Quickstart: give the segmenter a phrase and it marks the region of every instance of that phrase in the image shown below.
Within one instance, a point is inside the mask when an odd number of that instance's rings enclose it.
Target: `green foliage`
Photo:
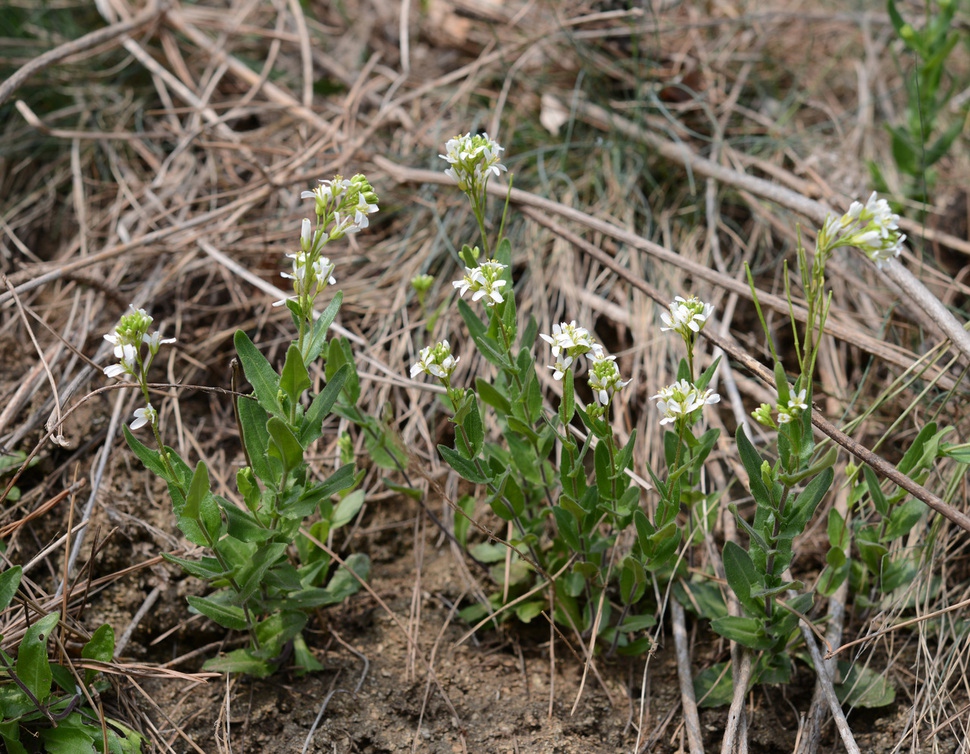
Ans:
[[[964,105],[946,126],[939,126],[940,116],[945,113],[954,94],[964,88],[960,81],[943,82],[948,58],[965,33],[954,20],[962,0],[941,0],[934,11],[927,3],[925,23],[918,29],[904,19],[895,0],[887,0],[887,10],[895,32],[915,60],[914,73],[905,76],[907,101],[903,124],[886,126],[890,136],[892,155],[898,169],[905,179],[903,190],[906,198],[928,203],[937,179],[932,167],[945,156],[964,129],[969,106]],[[877,165],[871,163],[870,168],[877,190],[887,191],[886,181]]]
[[[143,740],[139,734],[112,720],[105,720],[104,730],[96,712],[87,703],[87,697],[78,690],[76,677],[67,666],[51,662],[48,642],[59,621],[59,613],[34,618],[20,641],[15,659],[0,650],[0,734],[6,751],[16,753],[40,750],[51,752],[103,752],[106,742],[110,753],[123,754],[141,752]],[[85,660],[111,662],[114,652],[114,633],[110,626],[102,625],[82,648],[81,655]],[[21,566],[14,566],[0,573],[0,611],[8,608],[17,592],[22,574]],[[108,685],[95,670],[84,670],[83,681],[90,694],[106,690]]]
[[[305,460],[314,442],[322,436],[324,423],[332,413],[354,422],[364,432],[367,450],[379,466],[400,468],[406,456],[386,424],[357,410],[360,383],[352,350],[346,338],[326,338],[343,299],[338,291],[319,317],[314,312],[315,299],[332,281],[333,264],[321,253],[326,244],[358,229],[364,215],[377,211],[377,197],[362,174],[348,180],[325,181],[312,192],[317,220],[316,229],[309,219],[303,221],[299,253],[292,255],[294,295],[285,301],[298,335],[288,348],[278,371],[241,329],[233,335],[237,358],[253,393],[237,397],[234,402],[246,463],[235,475],[244,508],[212,492],[209,468],[201,461],[192,470],[173,448],[162,447],[154,413],[148,417],[160,449],[150,449],[125,428],[127,443],[145,466],[167,482],[178,527],[188,540],[206,552],[198,561],[166,556],[187,573],[210,583],[214,589],[209,595],[188,597],[189,608],[229,630],[246,631],[250,645],[208,662],[206,668],[265,677],[279,668],[290,648],[298,673],[321,668],[301,636],[313,611],[339,603],[357,592],[369,573],[369,560],[362,554],[350,554],[336,570],[327,542],[334,532],[354,520],[364,504],[363,492],[355,489],[363,476],[348,462],[320,481]],[[314,396],[309,366],[323,360],[324,388]],[[137,379],[147,400],[145,369],[135,372],[124,363],[119,367]],[[152,318],[135,309],[128,317],[147,328]],[[114,337],[123,338],[128,333],[123,320]],[[158,336],[153,342],[152,357],[163,341]]]

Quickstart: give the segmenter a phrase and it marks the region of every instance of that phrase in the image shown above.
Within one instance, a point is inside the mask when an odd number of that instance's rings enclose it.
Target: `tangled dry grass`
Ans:
[[[787,307],[781,261],[826,211],[868,194],[867,160],[876,160],[893,177],[883,124],[898,119],[907,62],[899,57],[887,19],[876,9],[836,10],[813,0],[763,7],[740,2],[631,4],[510,0],[183,3],[160,0],[143,8],[113,0],[52,6],[48,17],[28,2],[10,4],[0,89],[0,450],[24,450],[40,462],[2,480],[24,491],[18,503],[5,502],[0,523],[7,563],[24,563],[34,610],[61,610],[69,638],[80,638],[86,629],[85,605],[117,602],[125,640],[110,671],[118,674],[116,703],[160,750],[229,750],[225,718],[211,724],[213,738],[199,738],[185,722],[203,712],[138,695],[142,676],[202,680],[201,674],[182,675],[224,643],[210,633],[173,663],[125,660],[127,643],[165,642],[138,627],[171,592],[174,575],[160,566],[158,553],[182,548],[158,491],[140,475],[117,437],[134,396],[103,384],[109,346],[102,339],[130,303],[147,308],[178,339],[156,386],[171,445],[227,471],[237,456],[232,406],[219,391],[229,386],[232,332],[246,329],[271,361],[281,360],[291,325],[285,312],[269,306],[304,212],[299,193],[319,178],[364,171],[381,197],[381,213],[367,233],[351,238],[335,261],[344,301],[339,331],[356,345],[364,390],[361,408],[385,418],[411,453],[413,469],[431,486],[428,508],[447,524],[458,487],[433,449],[445,428],[433,390],[408,379],[408,366],[423,343],[448,337],[463,357],[455,381],[469,382],[488,365],[462,345],[461,330],[448,308],[457,271],[456,245],[471,237],[474,221],[448,188],[438,159],[444,141],[453,134],[485,129],[505,145],[516,193],[507,232],[517,252],[514,270],[522,317],[535,316],[544,332],[563,319],[587,322],[635,379],[616,409],[619,433],[640,437],[634,469],[657,468],[662,457],[661,434],[647,397],[671,380],[678,355],[659,339],[656,302],[696,291],[718,308],[716,337],[731,357],[739,355],[766,360],[742,265],[749,264],[771,324],[784,344]],[[931,418],[955,426],[954,443],[967,440],[965,357],[920,303],[855,257],[837,257],[829,272],[835,299],[817,383],[820,414],[863,445],[894,463],[920,426]],[[844,627],[845,641],[872,636],[847,651],[857,663],[873,662],[898,680],[891,726],[865,712],[856,719],[870,751],[953,751],[968,735],[966,531],[934,514],[914,537],[933,537],[920,577],[911,590],[881,611],[834,617],[848,596],[836,594],[829,623]],[[913,252],[904,263],[958,317],[967,310],[967,175],[970,174],[966,137],[942,164],[936,202],[923,222],[908,222]],[[417,593],[427,548],[439,547],[421,512],[388,492],[375,468],[366,479],[368,505],[355,537],[385,525],[415,532],[414,546],[398,559],[416,564]],[[639,662],[618,698],[627,698],[630,724],[617,740],[631,750],[675,750],[679,712],[664,720],[648,711]],[[739,356],[721,370],[722,392],[730,399],[713,420],[728,438],[750,409],[771,395]],[[420,598],[404,608],[408,665],[430,688],[442,629],[435,641],[420,639]],[[967,516],[965,483],[956,465],[943,466],[925,485],[957,515]],[[799,544],[799,561],[817,572],[826,547],[823,510]],[[827,738],[795,717],[799,751],[838,750],[830,730]],[[462,717],[456,750],[500,751]],[[437,276],[426,312],[416,305],[409,281],[420,272]],[[594,735],[573,732],[561,744],[569,751],[617,750]],[[2,646],[9,651],[26,627],[24,610],[8,612]],[[457,556],[455,593],[477,593],[479,579]],[[727,487],[732,453],[719,447],[714,482]],[[953,81],[970,81],[967,56],[954,58]],[[405,749],[437,751],[416,729]],[[139,571],[148,595],[119,586]],[[718,653],[698,638],[695,666]],[[111,556],[111,536],[138,545]],[[336,430],[319,465],[334,463]],[[552,664],[579,663],[561,648]],[[213,481],[231,499],[230,475]],[[751,694],[752,708],[770,706],[765,695]],[[825,505],[846,506],[846,490]],[[780,751],[752,738],[752,750]],[[346,751],[387,751],[348,743]],[[723,719],[704,717],[715,734]]]

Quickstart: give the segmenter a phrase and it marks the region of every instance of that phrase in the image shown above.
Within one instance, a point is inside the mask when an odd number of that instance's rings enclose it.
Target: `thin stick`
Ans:
[[[679,682],[686,729],[690,754],[704,754],[704,747],[692,677],[688,643],[686,631],[684,608],[675,597],[670,601],[671,611],[671,617]]]

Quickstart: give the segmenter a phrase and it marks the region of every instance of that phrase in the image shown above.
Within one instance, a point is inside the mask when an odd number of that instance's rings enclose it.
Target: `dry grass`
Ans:
[[[243,327],[274,362],[290,339],[288,316],[268,305],[305,210],[298,196],[318,178],[364,171],[381,197],[381,213],[368,231],[350,239],[334,259],[345,303],[338,322],[359,353],[364,410],[387,415],[412,455],[412,469],[451,501],[457,488],[433,448],[446,428],[432,390],[407,378],[407,368],[422,345],[447,337],[462,357],[455,381],[466,385],[488,365],[474,354],[449,306],[461,242],[472,238],[474,223],[454,190],[394,169],[439,169],[441,145],[453,134],[483,128],[504,143],[516,187],[626,229],[676,254],[681,264],[567,218],[556,220],[629,271],[622,276],[540,218],[513,209],[510,226],[520,317],[534,316],[545,333],[555,321],[576,319],[597,332],[634,380],[617,407],[618,434],[639,433],[635,470],[661,466],[660,429],[648,397],[671,380],[680,352],[657,332],[657,306],[637,280],[648,281],[662,301],[690,290],[717,305],[719,337],[763,361],[766,356],[742,270],[750,264],[763,300],[785,295],[781,257],[792,258],[799,212],[741,187],[694,172],[657,149],[658,140],[839,209],[867,192],[867,159],[892,169],[882,123],[895,122],[904,96],[889,24],[881,13],[836,12],[813,0],[765,10],[734,1],[704,5],[664,2],[651,12],[583,2],[241,2],[201,5],[173,2],[142,14],[136,29],[120,27],[140,11],[121,0],[102,0],[100,20],[83,4],[64,3],[48,28],[22,3],[23,25],[5,32],[4,75],[106,23],[114,31],[35,70],[0,95],[0,271],[0,449],[27,451],[42,461],[16,481],[25,494],[0,517],[7,562],[32,564],[38,574],[29,587],[39,609],[57,609],[81,636],[83,599],[121,575],[92,575],[94,533],[64,535],[68,519],[87,521],[101,507],[116,525],[150,527],[160,552],[181,546],[161,514],[125,521],[114,496],[150,499],[115,476],[128,461],[117,432],[134,407],[130,394],[102,386],[109,349],[102,339],[129,303],[146,307],[179,343],[156,376],[166,437],[182,454],[208,460],[217,492],[233,499],[234,420],[220,389],[227,389],[232,332]],[[953,443],[967,440],[965,368],[919,311],[859,259],[844,256],[829,269],[835,304],[816,389],[821,412],[863,444],[895,462],[921,426],[932,419],[954,426]],[[967,735],[967,628],[960,611],[932,615],[967,600],[966,533],[933,515],[906,546],[930,543],[919,579],[883,611],[849,613],[847,639],[904,617],[931,617],[867,643],[856,661],[890,662],[910,717],[897,736],[899,750],[938,751]],[[905,261],[939,300],[966,312],[967,139],[942,165],[938,196],[925,227],[909,225],[915,255]],[[727,437],[768,390],[744,370],[722,368],[722,393],[731,398],[713,420]],[[925,485],[966,512],[962,469],[944,463]],[[799,559],[817,565],[826,550],[824,511],[800,543]],[[420,311],[407,281],[425,271],[436,276],[427,312]],[[130,717],[162,748],[175,745],[155,728],[170,710]],[[23,611],[5,616],[2,645],[9,652],[23,629]],[[732,449],[726,441],[718,448],[715,482],[730,482]],[[387,497],[376,470],[365,481],[373,505]],[[784,348],[785,313],[769,306],[769,318]],[[333,463],[337,426],[320,452],[320,466]],[[463,568],[462,589],[479,591],[478,576]],[[970,76],[965,55],[950,74],[962,82]],[[66,566],[71,569],[67,597],[55,596]],[[434,651],[412,664],[418,674],[434,665]],[[139,686],[119,684],[119,699],[130,699]],[[420,614],[412,612],[409,633],[420,632]],[[566,651],[556,650],[556,663],[574,662]],[[428,506],[450,516],[443,500]],[[482,504],[478,517],[495,527]]]

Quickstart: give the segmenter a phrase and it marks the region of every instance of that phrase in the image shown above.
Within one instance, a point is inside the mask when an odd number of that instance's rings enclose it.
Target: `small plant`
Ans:
[[[892,155],[898,169],[904,176],[903,193],[906,198],[928,204],[936,182],[935,164],[944,157],[964,129],[969,106],[964,106],[943,130],[939,130],[939,120],[959,87],[955,81],[944,89],[943,76],[949,56],[960,40],[961,32],[953,22],[962,0],[939,0],[935,14],[927,2],[925,23],[920,31],[904,20],[894,0],[887,0],[888,13],[896,33],[916,59],[914,74],[906,77],[907,104],[903,125],[887,126],[891,139]],[[877,164],[870,162],[870,171],[878,190],[885,191],[889,188]]]
[[[676,556],[681,531],[674,522],[680,502],[664,505],[653,523],[641,512],[641,491],[629,474],[636,433],[620,444],[609,422],[613,397],[627,385],[614,359],[584,326],[564,321],[540,337],[551,348],[553,378],[563,386],[557,410],[546,407],[538,379],[534,348],[540,333],[533,319],[520,330],[511,275],[512,245],[500,232],[492,254],[486,230],[486,186],[489,177],[506,170],[499,160],[503,148],[485,135],[466,135],[450,140],[446,147],[449,174],[469,199],[481,236],[481,248],[464,245],[460,253],[465,274],[453,284],[459,294],[458,311],[478,351],[496,369],[493,379],[477,378],[474,389],[456,386],[452,379],[458,361],[447,340],[422,349],[410,375],[428,374],[443,384],[455,431],[454,446],[438,445],[442,458],[467,481],[485,487],[492,513],[508,523],[507,542],[482,542],[471,547],[472,556],[493,565],[491,572],[498,588],[486,605],[476,604],[463,610],[465,620],[504,619],[514,613],[501,609],[506,604],[525,623],[547,610],[556,622],[619,653],[640,654],[651,646],[643,630],[655,623],[655,607],[644,599],[651,573],[667,568]],[[692,443],[682,457],[695,470],[714,444],[708,436],[703,447]],[[502,442],[486,441],[482,411],[488,410],[500,428]],[[584,372],[593,401],[583,408],[575,393],[576,378]],[[617,545],[619,535],[635,523],[638,539],[631,553]],[[682,407],[688,417],[717,398],[702,390],[695,403]],[[466,545],[468,524],[456,522],[456,537]],[[691,320],[697,328],[711,311],[701,304],[702,313]],[[672,413],[681,398],[671,393],[666,399]],[[469,497],[459,503],[469,515],[475,501]],[[484,308],[484,320],[464,298]]]
[[[144,311],[132,309],[106,338],[114,344],[119,363],[104,369],[107,376],[133,380],[144,396],[145,406],[135,411],[135,421],[124,432],[129,445],[145,466],[167,482],[178,526],[188,540],[206,553],[198,560],[165,556],[191,575],[209,582],[217,590],[204,597],[189,596],[190,607],[223,627],[248,633],[249,646],[208,661],[205,669],[265,676],[280,668],[292,652],[292,662],[301,673],[321,668],[301,635],[311,613],[355,594],[370,568],[367,556],[352,553],[336,571],[327,543],[333,532],[353,520],[364,502],[363,492],[355,489],[361,478],[351,459],[325,479],[317,479],[304,456],[322,434],[324,421],[336,410],[371,430],[373,422],[360,415],[355,405],[361,392],[352,353],[345,339],[328,339],[328,330],[343,300],[339,291],[319,316],[314,315],[314,302],[332,284],[334,264],[322,253],[326,245],[367,227],[369,214],[377,211],[377,196],[362,174],[348,180],[337,176],[302,194],[314,201],[316,221],[302,220],[299,251],[289,255],[293,268],[282,276],[292,281],[293,295],[275,304],[288,307],[298,336],[288,347],[282,368],[277,372],[242,330],[235,332],[234,342],[239,362],[254,393],[233,397],[246,463],[235,476],[244,509],[211,492],[208,467],[200,461],[193,470],[173,449],[162,444],[157,414],[150,402],[147,375],[160,346],[174,341],[149,332],[152,320]],[[308,366],[322,360],[326,385],[318,394],[306,397],[312,386]],[[136,439],[132,431],[150,425],[158,450],[151,449]],[[381,433],[374,431],[374,448],[380,443]]]
[[[142,736],[116,721],[106,719],[93,708],[93,696],[108,689],[109,685],[95,669],[84,669],[83,675],[66,662],[51,662],[48,647],[51,636],[58,630],[59,613],[52,613],[42,616],[34,616],[19,643],[15,659],[0,649],[0,740],[9,754],[26,754],[30,751],[67,752],[99,752],[115,754],[135,754],[142,751]],[[114,654],[114,633],[109,625],[101,625],[82,648],[80,661],[111,662]],[[14,566],[0,573],[0,610],[7,610],[16,595],[22,576],[21,566]]]

